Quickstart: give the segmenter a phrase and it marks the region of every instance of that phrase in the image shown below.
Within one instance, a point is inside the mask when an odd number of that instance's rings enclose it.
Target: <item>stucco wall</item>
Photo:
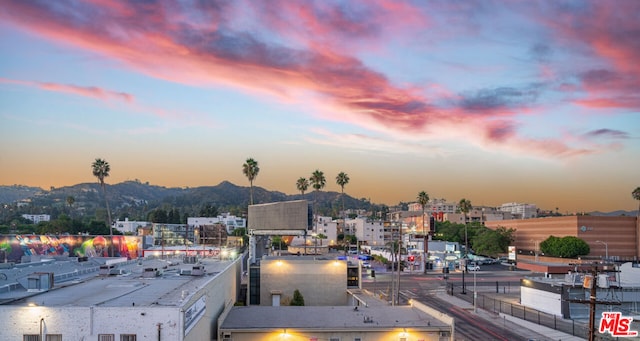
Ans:
[[[281,297],[284,301],[293,297],[294,290],[298,289],[304,298],[305,305],[316,306],[345,305],[347,301],[347,263],[343,261],[332,260],[296,259],[292,257],[284,259],[262,259],[260,266],[260,305],[271,305],[272,291],[281,292]]]

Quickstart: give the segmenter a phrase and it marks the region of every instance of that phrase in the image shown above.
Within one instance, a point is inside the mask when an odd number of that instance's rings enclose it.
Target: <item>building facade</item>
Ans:
[[[539,251],[539,243],[545,240],[550,236],[562,237],[567,236],[577,237],[585,241],[590,247],[590,257],[608,257],[613,260],[632,260],[640,257],[638,246],[638,223],[636,217],[620,216],[592,216],[580,215],[578,216],[544,217],[544,218],[491,221],[485,222],[486,226],[493,229],[500,227],[511,228],[515,229],[515,240],[513,244],[517,249],[535,252]]]

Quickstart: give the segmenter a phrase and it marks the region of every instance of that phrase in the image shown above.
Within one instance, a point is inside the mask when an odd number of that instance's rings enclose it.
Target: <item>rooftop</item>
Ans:
[[[9,269],[0,269],[0,287],[6,290],[0,290],[0,304],[62,306],[98,306],[113,307],[134,305],[139,306],[181,306],[187,297],[195,292],[232,262],[214,259],[204,258],[196,264],[187,264],[174,260],[163,260],[159,259],[127,261],[113,265],[116,275],[99,275],[100,261],[79,262],[70,260],[60,261],[31,263]],[[54,286],[50,290],[44,291],[27,290],[24,285],[25,279],[35,273],[54,273]],[[204,267],[204,274],[199,276],[191,275],[191,271],[195,265]]]

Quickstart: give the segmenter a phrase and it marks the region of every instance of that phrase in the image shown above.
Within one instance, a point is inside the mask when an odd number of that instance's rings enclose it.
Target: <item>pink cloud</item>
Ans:
[[[250,22],[254,17],[245,17],[229,4],[214,4],[193,8],[184,8],[173,2],[160,3],[115,2],[96,0],[73,5],[62,3],[8,2],[0,15],[4,21],[55,41],[107,56],[134,70],[162,79],[192,85],[226,85],[263,95],[275,96],[287,102],[310,98],[318,112],[330,119],[343,120],[392,135],[408,134],[423,139],[457,136],[485,146],[499,146],[506,150],[516,148],[523,150],[533,149],[543,155],[577,155],[590,152],[555,140],[538,141],[518,136],[516,115],[530,110],[537,94],[535,89],[500,87],[458,96],[441,84],[425,84],[419,88],[400,87],[350,53],[363,48],[374,46],[384,37],[431,25],[431,19],[418,9],[406,3],[382,0],[346,8],[319,2],[312,6],[301,6],[291,1],[267,2],[268,8],[261,7],[261,3],[247,2],[256,17],[268,24],[270,29],[281,34],[279,39],[270,39],[260,32],[234,30],[237,21]],[[134,100],[126,94],[105,91],[98,88],[40,84],[44,89],[72,93],[104,99]],[[629,51],[607,43],[606,48],[597,48],[600,54],[617,61],[612,64],[632,70],[631,64],[623,62]],[[357,37],[361,45],[351,44],[348,37]],[[564,28],[564,35],[573,35],[569,28]],[[469,136],[459,132],[473,132]],[[600,46],[595,40],[591,46]],[[294,41],[287,45],[284,40]]]
[[[14,80],[4,78],[0,78],[0,83],[15,84],[34,87],[49,91],[59,92],[104,100],[116,100],[131,103],[135,100],[134,96],[128,93],[108,90],[93,86],[81,86],[62,84],[50,82],[37,82]]]

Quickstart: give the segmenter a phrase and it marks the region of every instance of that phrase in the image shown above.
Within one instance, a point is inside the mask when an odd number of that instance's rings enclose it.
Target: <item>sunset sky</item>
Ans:
[[[420,191],[456,202],[465,197],[474,205],[498,206],[508,202],[529,203],[560,212],[634,210],[639,206],[630,194],[640,183],[640,1],[409,1],[385,0],[347,1],[123,1],[101,0],[73,1],[2,1],[0,13],[0,185],[22,184],[46,189],[96,181],[91,172],[91,162],[100,157],[111,163],[110,184],[134,179],[166,187],[212,186],[226,180],[241,186],[249,186],[241,166],[249,156],[259,161],[260,172],[253,185],[290,194],[297,193],[295,181],[321,169],[328,180],[324,191],[341,191],[334,178],[343,170],[351,179],[344,192],[352,196],[386,204],[414,201]]]

